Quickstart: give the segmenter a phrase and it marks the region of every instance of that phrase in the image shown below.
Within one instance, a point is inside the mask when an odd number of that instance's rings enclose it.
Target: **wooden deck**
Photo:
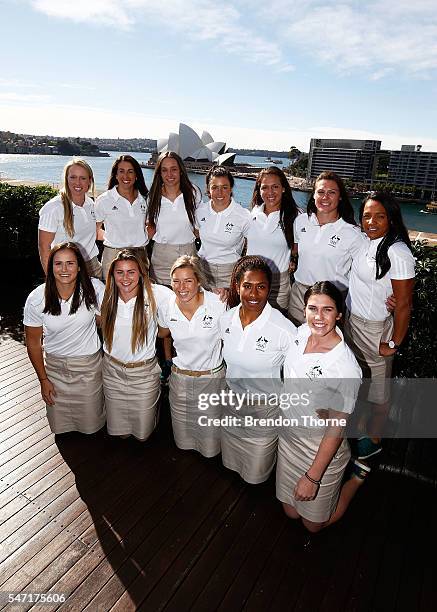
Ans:
[[[299,523],[286,519],[274,495],[274,481],[258,486],[246,486],[236,475],[222,467],[218,459],[205,460],[193,452],[179,451],[173,444],[166,402],[162,404],[160,428],[146,444],[109,438],[103,431],[90,437],[78,434],[52,435],[47,423],[38,383],[21,344],[8,338],[0,344],[0,592],[64,593],[65,603],[56,605],[8,604],[7,610],[129,611],[298,610],[302,611],[435,610],[437,605],[436,556],[437,543],[436,446],[432,441],[391,443],[387,448],[379,469],[374,470],[341,523],[315,536],[308,536]]]

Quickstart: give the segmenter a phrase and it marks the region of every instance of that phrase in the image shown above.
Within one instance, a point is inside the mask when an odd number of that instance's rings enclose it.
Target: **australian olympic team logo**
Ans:
[[[208,329],[212,328],[213,321],[213,317],[209,315],[206,314],[203,318],[202,323],[202,327],[204,328],[208,328]]]
[[[231,233],[233,229],[234,225],[233,223],[229,222],[227,223],[226,223],[224,231],[226,232],[224,233]]]
[[[94,220],[96,219],[95,214],[95,213],[94,209],[91,209],[90,214],[91,218]]]
[[[340,237],[339,236],[334,234],[330,239],[329,241],[329,245],[333,247],[336,247],[339,241],[340,241]]]
[[[265,337],[261,336],[255,341],[256,350],[261,351],[265,351],[266,347],[267,347],[268,341]]]
[[[307,376],[311,379],[315,379],[321,377],[323,374],[322,370],[320,365],[315,365],[307,372]]]

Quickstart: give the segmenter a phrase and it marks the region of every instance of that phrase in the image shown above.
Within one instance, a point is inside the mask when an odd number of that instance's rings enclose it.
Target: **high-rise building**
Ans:
[[[307,179],[313,179],[326,170],[330,170],[335,172],[343,178],[348,178],[358,182],[370,183],[374,177],[376,169],[378,152],[380,151],[381,141],[375,140],[322,139],[311,139],[307,172]]]
[[[394,183],[407,186],[414,186],[426,190],[436,191],[437,175],[437,152],[427,152],[421,151],[421,145],[402,145],[401,151],[391,151],[388,169],[388,181]]]

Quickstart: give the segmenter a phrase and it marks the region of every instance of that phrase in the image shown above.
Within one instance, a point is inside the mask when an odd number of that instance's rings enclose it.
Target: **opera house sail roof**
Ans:
[[[209,162],[219,165],[233,165],[236,153],[232,153],[226,152],[226,143],[213,140],[212,136],[207,131],[203,131],[201,137],[188,125],[181,123],[179,125],[179,134],[171,132],[167,138],[157,140],[157,150],[159,155],[168,151],[172,151],[178,154],[185,161]]]

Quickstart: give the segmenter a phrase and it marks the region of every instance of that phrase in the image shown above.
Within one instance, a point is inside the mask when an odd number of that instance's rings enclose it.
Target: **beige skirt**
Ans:
[[[199,422],[199,417],[216,418],[221,418],[221,406],[210,406],[205,410],[199,410],[199,394],[215,394],[226,388],[225,377],[226,370],[224,366],[218,373],[195,377],[182,374],[173,371],[170,376],[169,387],[169,401],[171,413],[173,432],[176,445],[181,449],[186,450],[194,449],[206,457],[212,457],[220,453],[220,427]]]
[[[202,259],[202,264],[208,281],[208,285],[210,289],[219,288],[229,288],[232,273],[235,263],[225,264],[214,264]]]
[[[305,323],[304,304],[304,296],[309,286],[300,283],[295,280],[291,287],[289,298],[288,309],[288,314],[290,319],[298,326]]]
[[[286,271],[281,273],[273,274],[271,289],[268,302],[274,307],[283,311],[287,311],[289,305],[290,295],[290,276],[288,271]]]
[[[103,364],[103,382],[107,415],[107,427],[109,435],[132,435],[141,440],[147,439],[156,427],[158,420],[158,402],[160,395],[160,368],[155,358],[150,364],[134,368],[127,368],[112,361],[104,353]]]
[[[173,264],[177,258],[183,255],[195,255],[197,253],[194,242],[186,244],[177,245],[171,244],[163,244],[155,242],[153,246],[151,261],[150,276],[152,280],[158,284],[169,286],[171,285],[170,270]]]
[[[52,432],[58,434],[74,431],[89,434],[93,433],[102,428],[105,422],[105,416],[102,381],[102,357],[100,351],[91,356],[63,357],[45,353],[46,371],[48,377],[53,384],[56,391],[55,404],[51,406],[46,405],[48,421]]]
[[[86,265],[89,276],[102,280],[103,277],[102,266],[97,257],[97,255],[90,260],[86,262]]]
[[[387,402],[390,396],[391,376],[393,356],[387,357],[379,355],[379,348],[380,342],[387,342],[391,339],[393,331],[393,317],[389,316],[383,321],[372,321],[350,314],[345,323],[345,339],[354,353],[363,371],[363,376],[370,379],[367,400],[372,403],[383,404]]]
[[[143,263],[148,271],[149,263],[147,253],[147,246],[137,247],[128,247],[116,248],[105,246],[104,249],[102,259],[102,270],[103,280],[105,283],[109,270],[110,266],[112,262],[117,256],[119,252],[125,249],[128,249],[134,253]]]
[[[350,458],[350,451],[347,439],[343,441],[324,474],[316,498],[309,501],[297,501],[294,497],[294,490],[299,480],[310,467],[317,453],[323,434],[295,436],[297,437],[286,437],[280,436],[278,446],[278,457],[276,473],[276,495],[279,500],[294,507],[301,517],[316,523],[322,523],[327,521],[336,509],[344,472]]]
[[[266,481],[273,470],[276,460],[278,435],[274,428],[264,432],[255,426],[235,427],[222,426],[221,435],[222,462],[225,467],[239,473],[243,480],[251,484],[257,484]],[[256,417],[268,418],[276,415],[276,408],[272,409],[266,406],[257,406]]]

